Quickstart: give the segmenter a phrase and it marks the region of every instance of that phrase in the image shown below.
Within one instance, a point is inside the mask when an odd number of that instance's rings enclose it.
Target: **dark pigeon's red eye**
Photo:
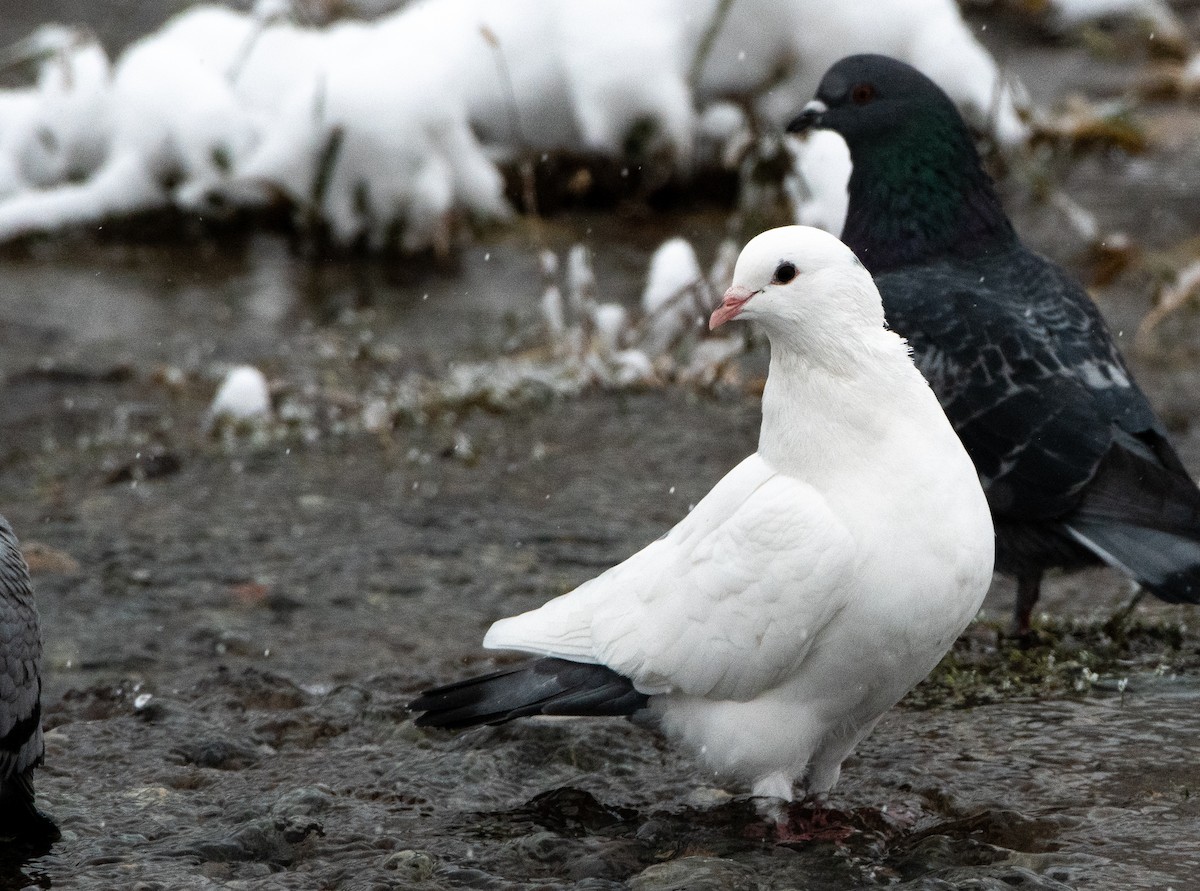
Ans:
[[[875,87],[870,83],[863,82],[856,85],[852,88],[850,96],[852,102],[857,105],[865,105],[874,99],[876,95]]]

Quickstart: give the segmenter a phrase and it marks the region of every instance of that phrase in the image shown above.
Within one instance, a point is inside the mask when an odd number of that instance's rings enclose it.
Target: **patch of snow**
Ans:
[[[209,408],[210,421],[215,422],[225,418],[234,421],[250,421],[269,417],[271,410],[269,386],[264,374],[253,366],[241,365],[230,369],[225,376]]]
[[[248,14],[207,3],[192,7],[128,48],[111,69],[99,45],[68,29],[39,31],[28,46],[51,47],[31,89],[0,91],[0,200],[0,240],[172,204],[201,213],[264,203],[285,194],[306,220],[321,220],[337,243],[447,251],[453,225],[463,216],[488,221],[511,217],[497,160],[556,150],[596,152],[640,166],[643,182],[689,173],[697,159],[736,168],[747,147],[766,139],[805,103],[830,63],[854,51],[884,52],[916,64],[947,90],[968,116],[1006,145],[1022,140],[1028,131],[1015,110],[1022,97],[968,30],[953,0],[876,0],[871,4],[802,0],[741,0],[725,8],[716,0],[593,0],[583,4],[538,0],[416,0],[371,22],[339,21],[321,28],[298,25],[285,15],[295,4],[271,0]],[[578,308],[586,290],[568,261],[567,304]],[[797,209],[829,226],[836,213],[822,206]],[[804,174],[811,197],[835,181]],[[727,13],[715,36],[710,30],[719,9]]]
[[[1071,30],[1085,24],[1111,19],[1132,19],[1143,23],[1154,30],[1157,37],[1169,40],[1186,40],[1186,29],[1179,17],[1164,0],[1048,0],[1048,13],[1052,26],[1059,30]]]
[[[796,224],[814,226],[840,236],[848,210],[848,185],[852,167],[848,146],[840,134],[827,130],[816,130],[805,134],[803,138],[785,140],[785,146],[792,157],[794,178],[786,182]]]
[[[976,126],[987,129],[1005,146],[1023,141],[1029,133],[1016,110],[1023,97],[972,34],[953,0],[876,0],[870,3],[833,3],[826,0],[736,0],[704,63],[698,99],[703,103],[718,98],[757,97],[758,111],[781,128],[814,93],[824,72],[843,56],[863,52],[887,54],[916,66],[941,86]],[[717,0],[690,5],[695,14],[685,20],[696,44]]]
[[[659,355],[675,343],[703,316],[703,309],[715,302],[692,245],[685,239],[677,237],[664,242],[652,256],[645,286],[641,300],[643,313],[646,319],[642,340],[643,347],[652,355]]]
[[[668,301],[687,288],[693,286],[703,278],[695,250],[687,240],[680,236],[664,242],[652,255],[646,283],[641,300],[643,312],[650,315],[656,312]]]

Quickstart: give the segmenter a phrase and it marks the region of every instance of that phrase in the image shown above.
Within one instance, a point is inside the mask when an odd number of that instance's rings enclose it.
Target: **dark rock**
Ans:
[[[297,820],[262,818],[249,822],[230,835],[217,841],[202,841],[177,853],[183,856],[197,856],[203,860],[220,862],[260,861],[282,867],[290,865],[299,857],[298,847],[312,835],[323,836],[323,828],[316,822],[303,823]]]
[[[172,753],[181,763],[223,770],[241,770],[255,763],[260,756],[252,744],[223,737],[205,736],[192,739],[184,739],[174,748]]]
[[[436,861],[429,855],[423,852],[414,850],[402,850],[390,854],[381,862],[384,869],[396,871],[399,875],[399,880],[407,882],[417,882],[424,881],[432,877],[437,867]]]
[[[729,860],[704,856],[691,856],[651,866],[629,881],[630,891],[757,891],[760,887],[752,869],[744,864]]]
[[[139,455],[133,460],[119,466],[110,472],[105,479],[106,484],[111,485],[120,483],[148,481],[176,474],[182,469],[183,464],[181,459],[177,454],[167,451],[154,451]]]
[[[527,817],[538,824],[555,831],[578,834],[589,834],[635,819],[638,813],[631,809],[605,805],[587,791],[565,787],[546,792],[536,796],[513,814]]]
[[[271,807],[271,815],[278,817],[292,818],[302,816],[310,816],[324,812],[331,806],[335,798],[331,791],[318,787],[301,787],[284,793]]]

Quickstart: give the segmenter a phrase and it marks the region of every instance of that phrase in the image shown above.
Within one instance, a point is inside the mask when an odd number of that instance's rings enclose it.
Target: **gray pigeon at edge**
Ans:
[[[41,686],[42,645],[28,568],[10,524],[0,515],[0,837],[32,843],[50,843],[61,836],[56,825],[36,808],[32,776],[34,769],[42,763],[45,748],[41,720]]]

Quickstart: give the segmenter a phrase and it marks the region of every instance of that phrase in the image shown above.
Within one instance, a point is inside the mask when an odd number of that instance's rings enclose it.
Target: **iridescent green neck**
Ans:
[[[975,257],[1012,244],[1016,237],[968,133],[960,120],[934,107],[924,115],[912,117],[882,140],[863,134],[850,143],[853,169],[849,185],[849,211],[842,238],[873,274],[945,256]]]

